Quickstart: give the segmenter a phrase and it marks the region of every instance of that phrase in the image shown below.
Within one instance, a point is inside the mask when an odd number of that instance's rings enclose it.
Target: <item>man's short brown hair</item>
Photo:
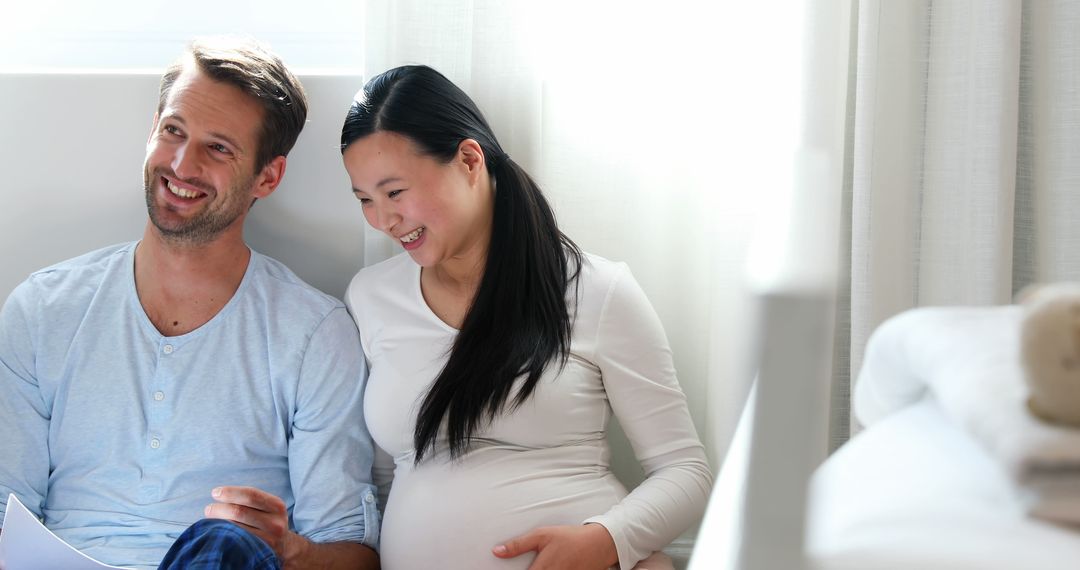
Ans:
[[[160,83],[158,113],[163,110],[172,86],[189,63],[194,63],[199,70],[214,80],[232,85],[255,98],[264,110],[255,159],[255,172],[259,171],[275,157],[287,155],[295,143],[306,121],[307,101],[302,85],[278,57],[265,46],[251,39],[231,37],[198,38],[190,44],[186,53],[166,70]]]

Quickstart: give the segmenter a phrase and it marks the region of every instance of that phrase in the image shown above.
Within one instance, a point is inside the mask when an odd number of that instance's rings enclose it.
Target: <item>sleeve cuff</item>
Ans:
[[[309,534],[304,534],[305,538],[318,543],[345,542],[360,543],[379,552],[380,528],[380,515],[378,510],[374,487],[372,486],[363,492],[361,503],[363,524],[356,524],[330,529],[325,529],[313,532]]]
[[[593,523],[602,525],[609,533],[612,537],[615,545],[619,561],[617,568],[621,570],[631,570],[642,558],[638,557],[636,552],[630,546],[620,526],[611,521],[610,518],[604,515],[600,515],[585,520],[583,524]]]

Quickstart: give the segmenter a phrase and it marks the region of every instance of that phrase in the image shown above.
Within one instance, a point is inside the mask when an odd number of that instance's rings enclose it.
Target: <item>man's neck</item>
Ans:
[[[214,317],[232,297],[242,281],[252,252],[244,243],[239,232],[225,232],[210,242],[198,245],[173,242],[163,237],[152,224],[148,224],[142,240],[135,250],[135,273],[136,289],[144,311],[158,330],[165,336],[178,336],[196,329]]]

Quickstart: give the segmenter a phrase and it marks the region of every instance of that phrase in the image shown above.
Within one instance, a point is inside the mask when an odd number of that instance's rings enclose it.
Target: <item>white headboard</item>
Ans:
[[[693,570],[803,570],[809,564],[804,554],[807,485],[812,472],[826,458],[829,391],[831,378],[838,272],[839,184],[835,182],[836,166],[828,154],[808,147],[796,155],[794,184],[779,195],[775,215],[763,219],[752,247],[747,278],[754,315],[748,329],[758,345],[747,357],[756,375],[733,441],[719,473],[688,569]]]

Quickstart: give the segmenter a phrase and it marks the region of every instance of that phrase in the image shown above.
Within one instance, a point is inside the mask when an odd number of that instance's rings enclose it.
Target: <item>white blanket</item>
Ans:
[[[1075,570],[1080,567],[1080,534],[1060,525],[1029,517],[1016,492],[1016,486],[986,449],[945,415],[936,400],[930,396],[873,424],[835,452],[816,472],[811,484],[808,509],[807,549],[817,570]]]
[[[855,389],[854,402],[856,417],[868,426],[931,393],[947,416],[983,445],[1002,465],[1016,485],[1022,500],[1031,515],[1063,523],[1080,524],[1080,431],[1046,424],[1031,415],[1026,406],[1027,392],[1019,357],[1020,306],[996,307],[958,307],[913,309],[884,322],[871,336]]]

